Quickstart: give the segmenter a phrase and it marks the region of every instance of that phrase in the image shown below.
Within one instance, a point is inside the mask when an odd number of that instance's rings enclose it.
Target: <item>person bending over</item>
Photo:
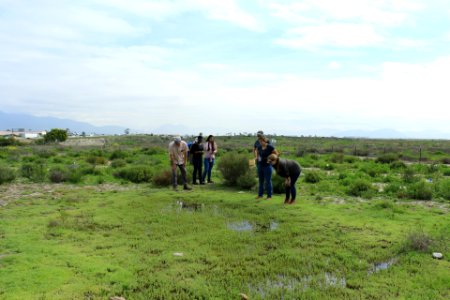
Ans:
[[[284,203],[287,204],[294,204],[296,199],[296,189],[295,184],[301,173],[301,167],[297,161],[279,158],[277,154],[271,154],[268,158],[268,162],[272,165],[278,175],[285,178],[285,195],[286,195]]]

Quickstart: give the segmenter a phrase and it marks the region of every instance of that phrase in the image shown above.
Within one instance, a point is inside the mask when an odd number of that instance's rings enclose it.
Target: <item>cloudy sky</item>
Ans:
[[[259,129],[282,134],[304,134],[332,130],[373,130],[385,128],[411,132],[428,130],[450,133],[450,4],[447,0],[206,0],[0,0],[0,111],[57,117],[89,122],[95,125],[118,125],[149,132],[167,124],[183,125],[195,131],[222,133],[229,132],[254,132]]]

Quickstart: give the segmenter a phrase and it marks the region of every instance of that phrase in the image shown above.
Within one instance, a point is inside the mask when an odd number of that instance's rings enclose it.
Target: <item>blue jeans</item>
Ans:
[[[260,197],[262,197],[264,192],[264,186],[267,194],[267,197],[271,198],[273,189],[272,182],[272,166],[270,165],[264,166],[260,165],[258,169],[259,184],[258,195]]]
[[[296,198],[296,188],[295,186],[296,182],[300,175],[300,173],[296,174],[291,174],[290,177],[291,183],[289,187],[286,186],[285,189],[285,193],[286,197],[285,199],[295,200]],[[291,195],[291,199],[290,197]]]
[[[214,159],[204,158],[204,169],[201,182],[205,182],[206,175],[207,177],[208,175],[208,182],[212,181],[211,180],[211,177],[212,169],[214,165]]]

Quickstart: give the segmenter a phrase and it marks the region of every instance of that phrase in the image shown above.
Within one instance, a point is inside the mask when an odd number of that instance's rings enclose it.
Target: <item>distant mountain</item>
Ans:
[[[123,134],[126,128],[118,126],[95,126],[91,124],[68,119],[64,119],[52,117],[40,117],[24,114],[15,114],[5,113],[0,111],[0,130],[15,129],[22,128],[26,130],[30,129],[33,130],[50,130],[53,128],[59,128],[64,129],[68,128],[72,132],[76,132],[80,133],[84,132],[88,134],[90,133],[103,134]]]

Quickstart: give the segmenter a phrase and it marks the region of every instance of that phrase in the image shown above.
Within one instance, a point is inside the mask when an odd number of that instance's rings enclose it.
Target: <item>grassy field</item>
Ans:
[[[99,147],[13,146],[0,148],[0,179],[13,172],[15,176],[2,182],[0,190],[0,299],[108,299],[119,296],[129,299],[241,299],[243,293],[251,299],[448,299],[450,295],[450,190],[448,166],[444,162],[449,156],[446,141],[361,141],[357,146],[367,152],[355,153],[355,140],[277,138],[277,146],[286,156],[299,161],[305,167],[298,186],[299,196],[295,205],[283,205],[284,195],[276,195],[271,201],[255,199],[254,188],[244,189],[237,186],[227,186],[216,166],[214,173],[215,184],[194,187],[193,191],[174,192],[161,180],[160,184],[154,184],[168,165],[165,149],[166,139],[161,137],[113,137]],[[222,151],[217,163],[231,152],[248,156],[254,137],[223,137],[217,139]],[[444,260],[432,259],[432,252],[443,252]],[[62,175],[62,183],[54,183],[52,174]],[[420,161],[415,149],[423,150]],[[400,151],[399,142],[409,146]],[[140,170],[137,177],[128,170]],[[142,168],[151,165],[150,171]]]

